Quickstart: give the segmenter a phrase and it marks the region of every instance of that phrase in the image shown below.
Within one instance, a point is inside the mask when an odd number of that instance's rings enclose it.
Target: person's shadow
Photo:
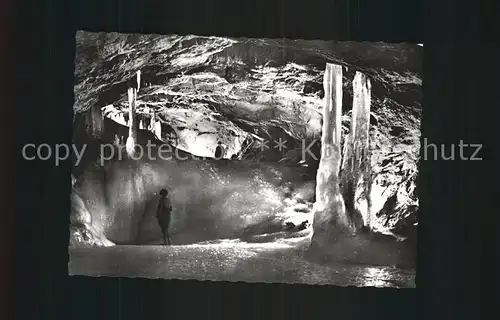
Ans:
[[[151,237],[147,237],[145,233],[145,229],[150,220],[154,218],[155,209],[158,201],[159,201],[159,194],[156,192],[148,196],[145,202],[144,207],[140,214],[137,218],[136,227],[136,232],[135,239],[134,243],[140,245],[144,245],[152,241]],[[135,228],[132,224],[130,228]]]

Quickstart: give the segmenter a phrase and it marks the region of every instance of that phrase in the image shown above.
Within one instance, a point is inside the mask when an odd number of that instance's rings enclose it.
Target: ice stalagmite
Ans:
[[[323,121],[321,145],[321,157],[317,173],[316,196],[316,201],[314,207],[314,219],[313,226],[314,232],[311,245],[313,247],[321,247],[332,240],[330,238],[334,233],[343,231],[350,228],[350,223],[346,216],[344,202],[341,195],[339,185],[339,173],[341,158],[341,122],[342,100],[342,65],[327,64],[324,76],[324,90],[325,92],[323,114]]]
[[[349,134],[346,138],[344,146],[344,153],[341,174],[341,190],[345,203],[347,214],[352,222],[355,229],[360,230],[363,226],[370,227],[370,199],[371,171],[369,141],[371,90],[370,80],[362,73],[356,72],[353,83],[353,100],[351,129]]]

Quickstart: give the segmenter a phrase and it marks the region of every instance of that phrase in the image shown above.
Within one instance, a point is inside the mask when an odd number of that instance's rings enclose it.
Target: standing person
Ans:
[[[171,245],[171,241],[168,229],[169,227],[172,209],[172,205],[170,200],[168,196],[168,191],[165,189],[161,189],[160,192],[161,197],[158,203],[156,215],[159,224],[163,235],[164,245]]]
[[[225,149],[221,142],[219,141],[218,140],[217,146],[215,150],[215,159],[219,160],[224,158],[225,154]]]

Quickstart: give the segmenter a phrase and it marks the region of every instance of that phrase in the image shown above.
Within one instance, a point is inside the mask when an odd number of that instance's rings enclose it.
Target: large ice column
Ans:
[[[344,153],[341,174],[341,189],[344,199],[347,213],[357,230],[364,226],[369,227],[371,222],[370,203],[371,173],[369,139],[371,92],[371,86],[369,78],[363,73],[356,72],[353,83],[353,100],[351,129],[349,134],[346,138],[344,146]]]
[[[330,238],[338,231],[343,231],[350,228],[350,223],[346,216],[345,211],[344,202],[340,192],[339,181],[339,174],[341,158],[341,123],[342,101],[342,66],[327,63],[324,77],[324,92],[325,90],[323,113],[323,120],[321,144],[321,157],[317,173],[316,194],[316,201],[314,207],[314,213],[312,245],[316,245],[320,247],[330,242]]]

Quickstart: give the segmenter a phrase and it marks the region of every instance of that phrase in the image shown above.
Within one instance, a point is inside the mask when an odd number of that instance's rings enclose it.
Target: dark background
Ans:
[[[20,149],[24,143],[71,144],[75,31],[81,28],[88,31],[195,34],[200,35],[384,41],[425,42],[423,136],[433,143],[483,143],[480,134],[489,103],[487,93],[496,92],[492,84],[478,81],[486,69],[479,64],[496,60],[484,54],[493,41],[479,41],[474,0],[468,4],[458,1],[384,1],[298,1],[212,1],[117,1],[95,0],[75,1],[53,0],[21,5],[12,16],[1,10],[15,25],[8,50],[15,62],[5,64],[2,86],[7,98],[3,100],[1,136],[6,137],[2,154],[13,155],[12,159],[2,156],[2,210],[3,217],[2,244],[7,246],[0,253],[16,265],[2,273],[8,283],[5,296],[16,299],[15,310],[22,319],[150,319],[154,314],[157,319],[221,318],[225,315],[258,319],[277,318],[342,319],[360,318],[367,319],[481,319],[479,312],[471,307],[479,301],[479,274],[491,272],[474,270],[479,254],[477,243],[478,227],[487,211],[483,200],[487,198],[478,181],[486,175],[487,149],[481,151],[484,161],[426,161],[421,163],[419,181],[420,214],[417,289],[410,290],[271,284],[257,284],[163,280],[67,277],[71,164],[68,160],[58,167],[49,161],[22,161]],[[14,82],[4,76],[7,72],[14,75]]]

